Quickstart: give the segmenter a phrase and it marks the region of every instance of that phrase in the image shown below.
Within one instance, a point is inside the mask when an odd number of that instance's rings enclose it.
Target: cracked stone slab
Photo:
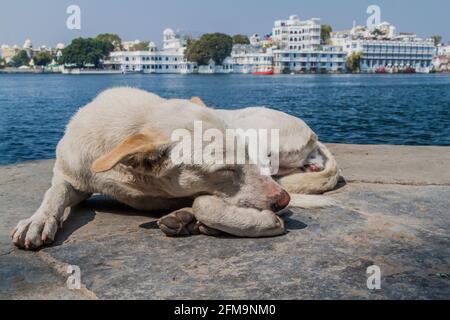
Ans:
[[[387,186],[384,190],[372,189],[372,185],[349,185],[332,196],[344,206],[318,210],[296,210],[289,216],[285,218],[288,234],[281,237],[261,239],[242,239],[231,237],[214,238],[202,236],[182,238],[167,238],[154,226],[155,217],[146,217],[132,210],[112,214],[112,220],[96,234],[93,223],[97,220],[103,224],[109,215],[102,208],[105,204],[98,200],[78,208],[80,216],[87,210],[92,210],[96,213],[93,220],[79,229],[62,245],[45,249],[46,253],[60,261],[80,266],[84,284],[101,299],[231,299],[235,298],[260,299],[448,299],[450,295],[450,280],[437,276],[450,271],[450,237],[440,230],[449,228],[448,213],[439,206],[449,207],[448,199],[434,206],[438,209],[433,215],[445,215],[439,219],[431,219],[420,213],[421,200],[436,192],[436,198],[450,191],[450,187]],[[376,264],[382,269],[382,290],[373,292],[366,288],[367,275],[366,268]],[[384,196],[386,192],[399,197],[390,209],[386,209],[386,203],[372,204],[364,207],[358,202]],[[412,201],[417,201],[417,205],[405,210]],[[345,203],[352,198],[355,203]],[[415,218],[410,223],[408,216]]]
[[[44,299],[48,300],[69,299],[90,299],[91,297],[87,296],[79,291],[68,289],[65,283],[66,279],[62,278],[55,270],[40,259],[34,253],[18,252],[13,252],[0,256],[0,300],[7,300]]]
[[[183,238],[166,238],[156,225],[157,216],[133,210],[108,199],[96,197],[74,208],[57,237],[54,245],[36,253],[20,251],[11,245],[8,232],[21,219],[28,217],[39,205],[43,195],[50,182],[53,161],[39,161],[0,168],[0,298],[13,299],[42,298],[55,299],[59,298],[76,299],[94,298],[107,299],[235,299],[450,299],[450,280],[442,275],[450,274],[450,236],[448,232],[450,221],[450,186],[441,185],[437,179],[423,186],[355,182],[373,179],[374,172],[381,172],[386,164],[379,162],[380,170],[373,166],[378,161],[368,160],[366,177],[356,147],[352,145],[355,167],[344,146],[335,153],[351,182],[330,194],[337,202],[337,207],[317,210],[295,210],[285,217],[288,233],[282,237],[260,239],[218,238],[199,236]],[[86,290],[72,291],[67,289],[65,283],[67,276],[60,270],[68,264],[80,266],[81,280]],[[382,273],[382,290],[368,291],[366,268],[378,264]],[[420,184],[433,175],[422,170],[414,176]],[[407,175],[399,169],[389,174],[399,176],[397,183]],[[392,181],[391,177],[385,177],[386,181]]]

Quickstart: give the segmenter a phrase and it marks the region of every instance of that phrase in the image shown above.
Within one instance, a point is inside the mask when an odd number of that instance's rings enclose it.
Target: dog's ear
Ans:
[[[192,97],[190,101],[195,104],[203,107],[207,107],[205,103],[198,97]]]
[[[172,142],[159,132],[146,132],[132,135],[128,137],[107,154],[102,156],[93,162],[91,169],[94,173],[106,172],[110,170],[120,163],[148,173],[154,172],[156,174],[161,171],[164,161],[168,159],[172,145]]]

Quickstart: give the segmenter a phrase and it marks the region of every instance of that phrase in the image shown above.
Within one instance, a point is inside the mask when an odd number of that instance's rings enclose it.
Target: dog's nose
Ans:
[[[290,196],[287,191],[282,190],[280,194],[278,196],[275,202],[271,204],[271,209],[273,212],[277,212],[282,210],[287,207],[290,202]]]

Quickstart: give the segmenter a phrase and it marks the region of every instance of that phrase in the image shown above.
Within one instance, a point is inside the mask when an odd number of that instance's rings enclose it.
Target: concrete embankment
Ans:
[[[450,147],[428,147],[337,145],[328,145],[336,156],[346,182],[328,195],[337,201],[336,207],[317,210],[295,210],[285,218],[288,233],[281,237],[262,239],[217,238],[201,236],[169,239],[155,227],[156,216],[134,211],[113,201],[100,198],[94,198],[73,209],[53,245],[38,252],[25,252],[12,247],[8,234],[18,221],[31,215],[37,208],[50,182],[53,159],[0,167],[0,298],[7,299],[46,298],[91,299],[95,298],[210,299],[326,299],[330,298],[345,299],[446,299],[450,298]],[[67,288],[67,264],[80,266],[82,289],[73,291]],[[378,265],[381,270],[381,290],[372,291],[367,288],[367,266]]]

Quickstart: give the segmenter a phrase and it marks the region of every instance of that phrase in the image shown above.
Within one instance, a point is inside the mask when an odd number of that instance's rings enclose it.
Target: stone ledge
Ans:
[[[450,163],[450,147],[410,146],[368,145],[359,145],[329,144],[330,149],[336,156],[339,165],[347,181],[351,182],[355,181],[373,183],[416,185],[443,185],[450,186],[450,171],[448,167]]]
[[[202,236],[172,239],[164,236],[155,226],[157,216],[135,211],[110,200],[94,198],[75,208],[59,233],[54,245],[35,253],[17,250],[10,244],[9,231],[19,220],[30,216],[39,205],[43,195],[50,183],[53,160],[36,161],[0,168],[0,298],[7,299],[43,298],[48,299],[122,299],[126,298],[147,299],[405,299],[450,299],[450,280],[444,276],[449,273],[450,221],[450,179],[447,167],[450,157],[450,148],[336,145],[330,147],[335,154],[349,184],[329,194],[338,202],[336,207],[318,210],[294,210],[285,218],[288,233],[280,237],[263,239],[215,238]],[[68,264],[79,265],[84,290],[76,291],[67,290],[63,268]],[[369,291],[366,286],[366,268],[374,264],[380,266],[382,273],[382,291]]]

